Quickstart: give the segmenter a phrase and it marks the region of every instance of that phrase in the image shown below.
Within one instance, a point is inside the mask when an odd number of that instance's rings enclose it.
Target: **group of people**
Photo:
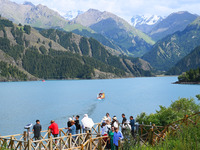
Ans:
[[[101,135],[104,136],[108,136],[110,137],[108,142],[107,144],[107,148],[111,148],[111,150],[118,150],[118,141],[122,139],[123,139],[123,133],[124,135],[125,131],[129,131],[128,129],[132,130],[131,131],[132,136],[134,137],[134,131],[135,119],[134,121],[133,116],[130,116],[130,121],[127,120],[124,113],[123,115],[122,113],[122,124],[121,122],[122,127],[122,131],[123,132],[119,131],[120,124],[119,121],[118,121],[116,116],[113,116],[112,121],[109,113],[106,113],[106,117],[105,115],[102,120],[101,131]],[[104,140],[107,141],[106,137]]]
[[[135,121],[133,118],[133,116],[130,116],[130,121],[127,120],[124,113],[123,115],[122,113],[122,121],[121,125],[122,127],[122,131],[119,131],[120,124],[116,116],[113,116],[113,118],[110,117],[109,113],[106,113],[106,116],[103,117],[101,125],[101,135],[104,136],[108,136],[110,137],[108,142],[107,145],[108,148],[111,148],[111,150],[118,150],[118,141],[121,139],[123,139],[123,135],[127,129],[130,129],[132,134],[133,137],[134,135],[134,129]],[[87,114],[85,114],[82,119],[80,125],[79,118],[80,118],[78,114],[75,118],[73,115],[73,118],[68,118],[67,127],[64,129],[68,129],[67,133],[71,133],[72,135],[79,134],[81,128],[83,129],[83,133],[87,131],[91,132],[90,131],[94,124],[93,120],[90,118],[89,118]],[[35,140],[40,140],[41,135],[40,131],[42,130],[42,127],[39,120],[36,120],[36,124],[33,127],[32,132],[33,130]],[[50,129],[53,136],[54,137],[58,137],[59,131],[58,124],[53,120],[50,121],[51,125],[47,128]],[[107,141],[107,138],[104,138],[105,141]],[[55,142],[57,143],[56,139]]]
[[[79,122],[79,116],[78,114],[75,118],[74,116],[72,120],[71,116],[69,119],[68,117],[67,127],[64,128],[69,130],[67,132],[67,133],[71,133],[73,135],[78,134],[80,132],[81,126]],[[81,121],[83,132],[88,131],[86,130],[91,130],[92,126],[93,128],[94,123],[92,119],[88,117],[88,116],[86,113]],[[36,140],[40,140],[41,135],[40,131],[42,130],[42,127],[39,120],[36,120],[36,124],[34,125],[32,130],[34,134],[34,139]],[[47,128],[50,129],[53,136],[54,137],[58,137],[59,131],[58,124],[53,120],[50,121],[51,125]]]

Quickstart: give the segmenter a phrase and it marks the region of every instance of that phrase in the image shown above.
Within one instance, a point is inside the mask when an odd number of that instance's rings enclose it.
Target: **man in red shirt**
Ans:
[[[52,134],[54,137],[58,137],[59,131],[58,125],[56,124],[54,120],[51,120],[51,124],[48,128],[50,129]],[[55,143],[57,143],[57,140],[55,140]]]

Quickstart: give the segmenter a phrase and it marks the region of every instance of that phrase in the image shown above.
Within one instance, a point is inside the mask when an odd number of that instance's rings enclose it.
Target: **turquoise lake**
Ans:
[[[141,112],[152,113],[159,109],[159,105],[168,106],[174,101],[182,97],[190,98],[192,97],[196,99],[194,95],[200,94],[200,85],[185,85],[173,84],[171,83],[177,81],[177,77],[146,77],[142,78],[115,79],[103,80],[71,80],[49,81],[41,82],[43,81],[21,82],[0,82],[0,135],[6,135],[23,133],[25,125],[29,123],[35,124],[35,120],[39,119],[44,130],[48,129],[49,124],[52,119],[61,127],[65,127],[68,117],[72,117],[74,115],[80,115],[80,121],[86,112],[95,122],[100,122],[106,112],[110,112],[111,117],[115,114],[120,122],[122,121],[121,114],[125,112],[127,119],[131,115],[135,117],[141,113]],[[101,101],[96,99],[97,95],[102,89],[105,93],[106,99]]]

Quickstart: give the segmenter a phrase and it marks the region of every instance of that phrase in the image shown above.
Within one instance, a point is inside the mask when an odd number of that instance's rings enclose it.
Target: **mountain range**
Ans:
[[[184,58],[199,45],[200,36],[199,35],[199,19],[197,15],[186,12],[188,11],[175,12],[164,18],[160,17],[159,15],[141,16],[134,16],[132,19],[133,25],[131,25],[126,21],[116,15],[106,11],[102,11],[91,9],[85,12],[77,11],[67,11],[65,17],[47,7],[40,4],[36,6],[29,2],[24,2],[23,4],[19,4],[6,0],[0,0],[0,13],[2,17],[5,17],[17,24],[15,28],[2,25],[0,33],[2,38],[7,38],[10,42],[9,48],[12,49],[8,54],[14,53],[13,49],[17,48],[12,46],[13,43],[19,45],[20,42],[23,46],[28,43],[31,45],[23,49],[27,49],[36,46],[40,54],[31,54],[39,56],[51,52],[49,56],[54,57],[52,54],[56,54],[55,61],[61,56],[49,50],[52,49],[58,51],[65,51],[74,58],[79,54],[79,62],[85,62],[81,59],[91,59],[89,65],[86,63],[83,65],[90,66],[89,73],[91,78],[95,78],[94,73],[90,70],[96,70],[108,73],[108,68],[112,68],[110,73],[115,75],[116,77],[127,76],[140,76],[150,74],[148,71],[152,71],[153,70],[147,62],[149,62],[156,70],[165,71],[171,70],[174,66],[178,69],[172,69],[175,74],[184,70],[184,69],[175,65]],[[22,30],[27,28],[27,24],[35,28],[30,30],[34,33],[40,34],[41,37],[37,38],[37,41],[32,42],[31,38],[27,39],[22,39],[22,37],[27,37],[29,36],[15,37],[14,38],[15,32],[21,35],[23,33],[19,33],[18,29]],[[20,62],[24,59],[15,60],[21,53],[16,56],[11,56],[15,61],[16,66],[20,67],[36,78],[40,77],[32,72],[27,71]],[[43,48],[37,46],[44,37],[50,40]],[[100,63],[107,68],[103,71],[97,67]],[[60,48],[55,48],[49,47],[51,41],[55,44],[52,45]],[[143,65],[135,65],[140,63],[150,67],[140,67]],[[92,48],[93,43],[97,43],[99,44],[94,44],[97,52]],[[91,65],[91,61],[95,61],[96,66]],[[89,77],[86,74],[77,78]],[[5,63],[10,63],[5,61],[5,57],[1,56]],[[35,37],[35,36],[31,31],[31,36]],[[101,53],[105,54],[102,59]],[[6,51],[1,51],[2,55]],[[95,52],[100,57],[95,56]],[[78,76],[73,75],[73,79]],[[143,70],[144,68],[148,68],[148,70]],[[115,69],[118,70],[116,75]],[[141,57],[142,59],[133,57]],[[189,56],[194,58],[194,55]],[[73,33],[68,34],[69,31]],[[139,73],[134,73],[138,71],[139,69]],[[66,76],[65,77],[70,78],[70,76]],[[188,69],[191,67],[189,64]],[[50,58],[47,59],[49,62]],[[11,36],[11,31],[13,32]]]
[[[71,21],[66,20],[66,19],[56,12],[52,10],[47,7],[40,4],[36,6],[29,2],[24,3],[23,5],[12,2],[8,0],[0,0],[0,13],[2,16],[7,18],[15,23],[27,24],[33,27],[44,28],[52,28],[61,29],[67,31],[74,31],[78,34],[79,33],[82,35],[95,38],[97,40],[101,40],[100,36],[94,35],[90,33],[95,33],[104,36],[104,44],[108,43],[110,44],[105,46],[114,45],[111,47],[120,47],[116,50],[122,51],[121,50],[125,53],[135,56],[141,56],[149,50],[154,43],[149,36],[136,29],[123,19],[111,13],[107,12],[101,12],[97,10],[91,9],[86,12],[79,14],[76,18]],[[97,26],[102,26],[102,22],[104,24],[103,31],[99,31]],[[113,24],[115,27],[111,32],[110,28]],[[99,19],[98,21],[94,21],[95,19]],[[108,23],[111,25],[107,27]],[[87,23],[91,22],[91,24]],[[110,24],[112,21],[112,25]],[[84,33],[80,32],[84,31]],[[79,30],[79,32],[76,31]],[[88,33],[90,34],[85,34]]]
[[[173,34],[168,36],[157,42],[149,52],[145,54],[142,58],[147,61],[155,68],[159,70],[164,70],[166,71],[172,67],[180,60],[187,55],[196,47],[200,45],[199,40],[200,42],[200,37],[199,18],[197,18],[197,19],[186,27],[183,31],[179,31]]]
[[[97,41],[95,39],[82,37],[71,32],[67,32],[54,29],[44,29],[39,32],[28,25],[23,26],[14,24],[10,21],[1,17],[0,20],[0,66],[2,67],[0,73],[0,80],[34,80],[39,78],[50,79],[60,79],[79,78],[83,79],[98,78],[111,78],[122,77],[145,76],[151,76],[152,67],[146,62],[138,58],[118,57],[110,53],[107,48]]]
[[[160,40],[161,39],[178,31],[183,31],[187,26],[189,24],[195,20],[198,16],[190,13],[186,11],[181,11],[179,12],[173,13],[171,14],[160,22],[154,27],[153,28],[148,34],[150,36],[156,41]]]
[[[154,43],[154,41],[144,33],[136,29],[123,19],[109,12],[104,11],[104,12],[99,11],[94,9],[90,9],[87,11],[79,15],[74,19],[72,21],[75,23],[80,24],[84,26],[86,26],[98,33],[101,34],[112,41],[122,49],[126,52],[133,55],[134,56],[141,56],[149,50]]]

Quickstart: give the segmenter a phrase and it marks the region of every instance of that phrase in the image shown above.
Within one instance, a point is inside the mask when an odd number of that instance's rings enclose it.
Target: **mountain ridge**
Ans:
[[[168,70],[172,67],[180,60],[187,55],[196,47],[199,45],[200,36],[200,29],[198,23],[199,18],[197,18],[197,19],[187,26],[183,31],[179,31],[175,33],[164,38],[156,43],[150,51],[143,56],[141,58],[149,62],[155,69],[167,71]]]
[[[138,30],[133,27],[127,22],[123,19],[117,16],[116,15],[106,11],[101,12],[101,11],[94,9],[90,9],[84,13],[79,15],[74,19],[73,18],[72,22],[81,24],[89,27],[93,30],[100,34],[101,34],[106,37],[112,41],[126,52],[126,51],[134,56],[140,56],[144,53],[147,52],[154,43],[154,41],[152,41],[150,37]]]
[[[15,25],[10,21],[0,17],[0,65],[4,66],[4,70],[7,70],[2,75],[0,72],[0,79],[4,81],[6,77],[9,80],[29,80],[41,78],[48,79],[73,79],[77,78],[81,79],[100,78],[111,78],[128,77],[148,75],[150,76],[152,75],[150,70],[152,70],[151,66],[147,62],[143,63],[143,70],[141,66],[141,60],[118,57],[113,55],[107,51],[105,47],[97,41],[91,38],[86,38],[75,34],[71,32],[60,31],[53,29],[44,29],[39,32],[28,25],[23,26],[19,25]],[[8,70],[12,70],[18,74],[21,79],[15,76],[15,74],[9,75]],[[8,57],[10,60],[6,61]],[[5,67],[9,65],[8,69]],[[12,66],[16,66],[13,68]]]

